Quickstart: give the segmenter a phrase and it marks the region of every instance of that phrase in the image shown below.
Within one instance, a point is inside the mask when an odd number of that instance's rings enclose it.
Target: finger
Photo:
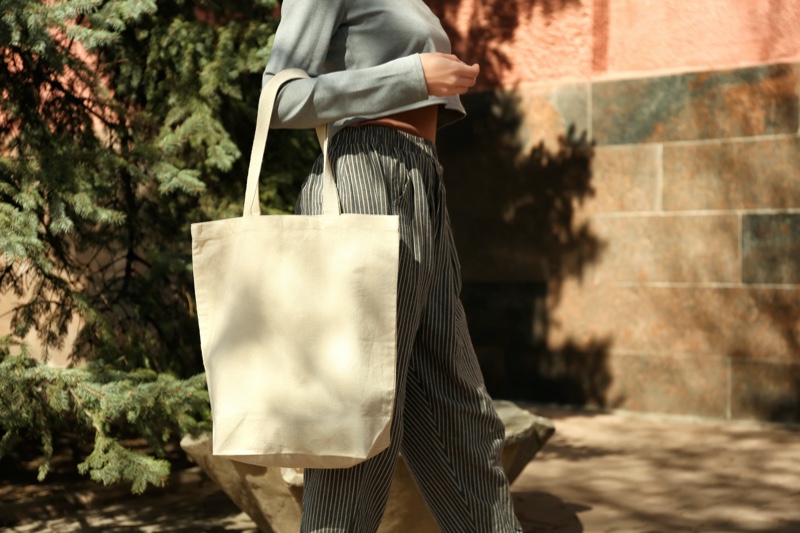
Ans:
[[[477,80],[476,76],[460,76],[455,79],[454,85],[459,86],[467,87],[471,87],[475,85]]]
[[[479,73],[479,67],[476,65],[471,66],[461,63],[455,71],[455,74],[462,77],[476,77]]]

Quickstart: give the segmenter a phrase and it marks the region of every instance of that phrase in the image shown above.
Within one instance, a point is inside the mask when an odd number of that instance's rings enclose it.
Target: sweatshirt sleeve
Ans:
[[[390,111],[428,98],[427,88],[419,54],[402,57],[377,66],[361,69],[324,73],[324,65],[332,35],[336,32],[344,17],[347,0],[285,0],[282,5],[281,18],[274,40],[271,55],[263,76],[262,85],[266,84],[275,74],[287,68],[299,68],[307,72],[311,78],[288,81],[278,93],[272,119],[272,128],[310,128],[354,116],[368,116]]]

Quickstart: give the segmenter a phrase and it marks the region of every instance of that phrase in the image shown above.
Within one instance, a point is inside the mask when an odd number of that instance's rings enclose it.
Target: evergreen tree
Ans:
[[[102,482],[133,481],[135,491],[165,479],[165,462],[124,449],[115,438],[127,431],[147,438],[157,456],[165,439],[208,427],[208,411],[193,301],[189,223],[241,214],[247,161],[261,81],[277,22],[273,15],[276,0],[4,0],[0,12],[0,296],[14,295],[21,302],[13,312],[11,332],[0,332],[0,426],[5,430],[0,444],[0,456],[17,443],[38,440],[46,458],[52,451],[52,432],[64,424],[79,425],[94,442],[94,451],[80,467]],[[317,152],[311,132],[283,132],[272,136],[261,183],[262,201],[268,213],[290,211],[299,182]],[[34,331],[43,349],[61,347],[71,320],[79,319],[80,331],[70,353],[74,368],[57,371],[29,359],[22,339]]]

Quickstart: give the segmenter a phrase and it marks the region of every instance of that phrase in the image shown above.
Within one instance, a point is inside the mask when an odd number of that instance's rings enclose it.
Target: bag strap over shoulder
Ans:
[[[280,87],[285,83],[292,80],[309,77],[307,73],[299,69],[288,69],[278,73],[266,84],[262,90],[259,101],[255,135],[251,153],[247,179],[243,216],[260,216],[260,209],[259,178],[275,100]],[[328,155],[329,133],[327,125],[316,127],[316,131],[324,156],[323,183],[323,215],[340,215],[340,210],[338,193]]]

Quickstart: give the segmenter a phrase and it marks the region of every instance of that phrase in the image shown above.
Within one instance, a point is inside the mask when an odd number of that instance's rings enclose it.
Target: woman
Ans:
[[[285,0],[263,83],[285,68],[302,68],[312,77],[285,83],[278,96],[272,119],[273,128],[311,128],[328,122],[331,138],[329,150],[343,213],[396,214],[400,217],[401,253],[398,289],[398,347],[397,395],[389,448],[362,464],[347,469],[305,470],[302,532],[375,532],[383,513],[398,453],[402,454],[441,530],[461,533],[522,532],[513,512],[508,483],[499,462],[505,432],[487,394],[470,340],[460,298],[460,272],[447,215],[441,172],[434,145],[436,129],[466,114],[458,96],[475,84],[479,66],[465,64],[450,54],[450,43],[437,18],[421,0]],[[295,210],[302,214],[321,214],[321,163],[319,159],[303,187]]]

